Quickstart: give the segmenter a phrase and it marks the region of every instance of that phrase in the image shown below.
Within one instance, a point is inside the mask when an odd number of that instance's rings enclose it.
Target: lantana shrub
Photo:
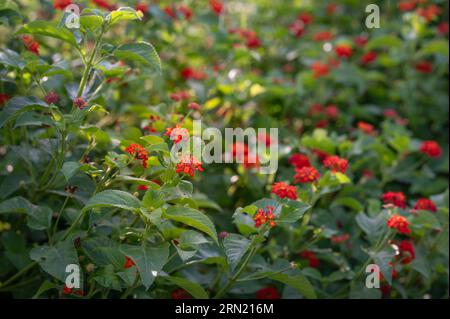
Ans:
[[[143,1],[2,0],[0,4],[0,296],[18,298],[254,298],[448,298],[449,257],[448,114],[448,2],[435,0],[389,2],[389,7],[381,9],[380,28],[368,29],[365,24],[367,1]],[[189,152],[175,162],[171,149],[193,139],[193,120],[200,120],[208,128],[279,128],[279,139],[260,133],[257,141],[268,146],[278,144],[278,171],[262,175],[259,169],[263,163],[245,142],[232,143],[230,157],[244,159],[239,163],[207,163]],[[377,265],[379,286],[367,286],[370,265]],[[72,28],[74,16],[65,9],[75,3],[80,11]]]

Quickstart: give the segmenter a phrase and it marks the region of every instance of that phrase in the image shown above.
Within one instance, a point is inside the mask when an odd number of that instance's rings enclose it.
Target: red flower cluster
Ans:
[[[139,144],[134,144],[136,143],[129,145],[125,150],[127,153],[137,157],[135,158],[142,161],[142,166],[145,168],[147,168],[148,153],[146,149]]]
[[[415,9],[418,3],[418,1],[416,0],[407,0],[399,2],[398,6],[400,11],[404,11],[403,12],[407,11],[411,11]]]
[[[179,127],[181,126],[177,124],[174,128],[166,128],[166,130],[165,135],[169,137],[170,137],[171,140],[174,140],[174,143],[178,143],[182,141],[186,141],[189,137],[189,131],[185,128]]]
[[[117,9],[117,6],[112,4],[109,4],[109,2],[105,0],[92,0],[92,2],[96,4],[98,6],[107,10],[112,11]]]
[[[10,98],[10,96],[6,94],[2,93],[0,93],[0,105],[2,105],[6,103]]]
[[[64,294],[68,295],[75,294],[81,297],[84,296],[84,292],[81,290],[75,290],[72,288],[66,287],[68,286],[64,286],[63,291]]]
[[[368,40],[368,37],[364,36],[359,36],[354,39],[355,46],[356,44],[359,47],[363,47],[367,44]]]
[[[308,167],[303,167],[299,169],[296,168],[295,171],[296,173],[294,177],[295,183],[311,183],[315,182],[320,178],[320,174],[314,167],[310,166]]]
[[[422,7],[417,9],[416,13],[420,16],[424,18],[427,22],[430,22],[437,18],[442,12],[442,9],[436,5],[432,4],[431,4],[426,7]]]
[[[373,51],[370,51],[366,53],[361,57],[361,64],[366,65],[367,65],[373,62],[377,59],[377,53]]]
[[[188,104],[188,108],[195,111],[199,111],[201,108],[201,107],[198,103],[194,102],[192,102]]]
[[[335,51],[338,57],[347,58],[351,57],[352,53],[352,48],[350,45],[346,44],[340,44],[335,47]]]
[[[207,78],[207,74],[202,71],[194,69],[195,68],[189,67],[185,67],[187,68],[182,69],[181,74],[182,77],[187,80],[203,80]]]
[[[330,69],[329,65],[324,63],[320,61],[316,61],[312,63],[311,68],[313,72],[313,76],[316,78],[320,78],[320,77],[328,75]]]
[[[280,296],[276,288],[272,287],[266,287],[261,289],[256,292],[256,298],[259,299],[280,299]]]
[[[72,0],[54,0],[53,4],[53,8],[55,9],[64,10],[68,5],[72,4]]]
[[[96,4],[98,6],[107,10],[112,11],[117,9],[117,6],[113,4],[108,4],[110,3],[106,0],[92,0],[92,2]]]
[[[316,104],[311,105],[308,111],[308,114],[315,117],[325,118],[324,120],[326,124],[328,124],[328,120],[336,120],[339,116],[339,110],[337,106],[333,104],[328,105],[324,107],[320,104],[316,103]]]
[[[177,91],[179,92],[175,92],[170,95],[170,98],[174,101],[179,102],[177,101],[187,100],[191,97],[190,96],[189,92],[185,91]]]
[[[314,252],[309,250],[304,250],[298,255],[303,259],[307,259],[310,267],[314,268],[318,268],[320,264],[320,260],[319,260]]]
[[[325,31],[321,31],[323,32],[317,32],[313,37],[314,40],[319,42],[320,41],[328,41],[332,39],[333,39],[333,34],[331,32]]]
[[[126,269],[130,268],[134,266],[135,266],[135,264],[132,259],[127,256],[125,256],[125,262],[123,267]]]
[[[357,124],[359,130],[366,134],[371,135],[375,134],[375,129],[373,125],[369,123],[363,121],[359,121]]]
[[[396,214],[396,215],[391,216],[387,222],[387,226],[390,228],[396,229],[399,233],[404,234],[410,234],[411,232],[410,227],[409,229],[409,224],[408,220],[404,217],[400,215]]]
[[[412,262],[415,258],[415,249],[411,240],[402,240],[400,244],[398,245],[400,253],[398,257],[399,258],[401,263],[404,264],[408,264]]]
[[[81,110],[87,106],[89,104],[81,97],[77,97],[73,99],[73,105]]]
[[[261,42],[255,31],[238,28],[233,28],[228,30],[229,33],[233,34],[237,34],[241,39],[241,40],[245,41],[247,48],[251,49],[255,49],[261,46]]]
[[[181,156],[180,162],[176,165],[176,173],[186,174],[191,176],[192,178],[194,175],[195,171],[203,172],[203,168],[201,167],[202,163],[196,159],[193,155],[187,154]]]
[[[406,196],[401,192],[387,192],[382,195],[382,197],[384,204],[393,205],[400,208],[405,209],[406,207]]]
[[[345,173],[348,167],[348,161],[345,159],[341,158],[338,156],[329,156],[323,161],[323,165],[328,168],[334,173],[338,172]]]
[[[54,92],[49,92],[45,97],[44,99],[46,103],[50,105],[51,104],[56,104],[59,100],[59,95]]]
[[[186,290],[179,288],[174,290],[173,290],[171,294],[171,298],[174,299],[192,299],[192,297]]]
[[[299,168],[311,166],[309,159],[306,155],[299,153],[295,153],[289,157],[288,162],[296,168],[301,169]]]
[[[442,154],[442,150],[438,143],[435,141],[429,140],[422,142],[422,143],[419,150],[420,150],[421,153],[425,154],[431,158],[437,158],[441,156]]]
[[[302,36],[305,30],[305,27],[313,21],[313,17],[308,13],[301,13],[294,22],[289,25],[289,29],[292,34],[296,37],[298,38]]]
[[[253,168],[258,168],[260,164],[258,155],[256,154],[252,154],[250,150],[247,145],[239,142],[237,142],[232,145],[232,153],[233,159],[237,160],[239,162],[243,162],[243,166],[248,169]]]
[[[293,186],[291,186],[283,182],[277,182],[272,185],[272,191],[270,192],[281,198],[288,198],[294,200],[298,199],[297,198],[297,187]]]
[[[34,54],[39,55],[39,43],[32,38],[32,37],[28,35],[24,35],[22,38],[22,40],[24,44],[28,51],[32,52]]]
[[[427,61],[423,60],[424,61],[420,61],[415,64],[415,68],[418,72],[425,73],[430,73],[433,71],[433,67],[431,63]]]
[[[257,213],[254,215],[253,219],[255,223],[255,227],[259,228],[261,226],[267,223],[270,227],[274,227],[276,226],[276,222],[274,221],[275,217],[274,212],[273,214],[274,209],[275,208],[271,206],[267,206],[265,210],[261,208],[262,209],[258,209]]]
[[[420,198],[415,204],[413,208],[413,211],[424,210],[426,211],[437,212],[437,207],[435,203],[429,199],[425,198]]]
[[[224,4],[219,0],[209,0],[209,5],[211,10],[218,16],[224,11]]]
[[[333,235],[331,238],[331,242],[334,244],[339,244],[344,242],[348,240],[349,240],[350,236],[349,234],[342,234],[340,235]]]

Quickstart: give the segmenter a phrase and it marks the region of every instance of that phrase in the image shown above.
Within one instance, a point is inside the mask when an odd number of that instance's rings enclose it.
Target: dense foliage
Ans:
[[[219,0],[185,1],[76,0],[81,7],[80,28],[67,28],[71,15],[63,10],[71,0],[0,0],[0,295],[5,297],[24,298],[437,298],[448,297],[449,272],[448,109],[448,1],[438,0],[377,1],[381,8],[381,28],[367,29],[365,5],[375,1],[231,1]],[[235,142],[232,156],[244,155],[244,163],[206,164],[189,154],[178,164],[170,154],[171,148],[192,133],[194,119],[201,119],[205,127],[279,128],[279,166],[276,174],[259,174],[258,163],[246,161],[253,149]],[[366,265],[377,264],[380,268],[381,288],[366,289]],[[66,286],[66,266],[72,264],[80,266],[81,288]],[[278,142],[261,133],[257,140],[268,145]]]

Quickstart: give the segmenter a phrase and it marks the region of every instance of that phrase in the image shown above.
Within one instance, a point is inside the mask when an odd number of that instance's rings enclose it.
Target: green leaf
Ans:
[[[109,13],[109,14],[106,18],[106,22],[107,20],[109,25],[113,25],[121,21],[137,20],[137,19],[141,20],[143,16],[143,13],[132,8],[128,7],[122,7],[120,8]]]
[[[359,213],[356,217],[356,221],[357,223],[360,227],[368,236],[372,241],[377,239],[382,234],[386,227],[384,215],[380,214],[372,218],[363,213]]]
[[[83,212],[93,208],[106,207],[114,207],[121,208],[127,210],[134,211],[138,210],[140,206],[140,202],[137,198],[130,194],[126,192],[117,190],[105,190],[105,191],[98,193],[91,198],[83,209]]]
[[[15,97],[8,101],[3,109],[0,113],[0,128],[2,128],[5,123],[18,117],[21,113],[37,109],[48,108],[48,104],[34,97],[30,96],[31,97]]]
[[[416,215],[411,218],[411,224],[415,227],[420,228],[424,227],[438,230],[442,228],[441,224],[437,218],[432,212],[426,211],[417,211]]]
[[[373,259],[374,263],[379,267],[381,272],[386,280],[389,284],[389,286],[392,282],[392,267],[390,264],[395,256],[395,251],[391,248],[387,248],[377,253],[369,253],[369,254]]]
[[[187,225],[195,228],[205,233],[211,237],[217,242],[217,236],[215,227],[211,220],[207,216],[201,212],[192,208],[172,206],[163,213],[162,217],[176,221]]]
[[[230,268],[231,271],[235,271],[234,270],[250,247],[250,241],[245,237],[241,235],[235,234],[228,234],[223,241],[223,244]]]
[[[158,54],[154,47],[150,43],[144,42],[138,42],[136,43],[125,44],[118,47],[114,54],[116,58],[125,60],[127,61],[141,63],[148,66],[152,66],[160,72],[162,68],[160,59]]]
[[[66,270],[67,265],[72,264],[78,264],[78,258],[76,250],[71,239],[66,241],[60,242],[55,245],[51,247],[46,245],[33,248],[30,253],[31,259],[39,263],[42,269],[54,277],[58,279],[64,283],[67,275]]]
[[[151,145],[164,143],[164,139],[158,136],[154,135],[146,135],[139,138],[142,140],[147,144],[145,145]]]
[[[402,46],[402,42],[397,36],[393,35],[380,35],[382,36],[375,37],[368,42],[365,47],[366,50],[380,49],[383,48],[394,48]]]
[[[293,223],[300,219],[304,214],[307,210],[311,208],[311,206],[303,202],[297,201],[288,201],[287,205],[283,205],[279,218],[277,219],[277,223]]]
[[[156,209],[160,207],[165,203],[164,194],[161,192],[157,190],[150,189],[148,190],[147,190],[142,200],[142,207],[151,211]]]
[[[169,276],[163,278],[178,286],[182,288],[195,298],[198,299],[207,299],[209,298],[208,294],[204,289],[203,287],[198,284],[181,277],[177,277]]]
[[[78,171],[82,165],[78,162],[73,162],[73,161],[71,162],[65,162],[63,165],[61,170],[66,180],[67,181],[78,172]]]
[[[433,54],[440,54],[446,56],[450,55],[449,54],[449,45],[448,41],[441,39],[437,39],[439,40],[433,40],[429,41],[424,45],[422,49],[417,52],[417,56],[420,57]]]
[[[151,247],[146,242],[140,246],[124,245],[120,247],[121,252],[130,258],[136,265],[139,271],[141,277],[142,283],[147,290],[151,286],[157,276],[167,262],[169,255],[169,244],[165,243],[159,246],[155,247]]]
[[[83,10],[83,12],[81,16],[80,17],[80,24],[82,28],[89,30],[94,31],[100,27],[103,23],[104,20],[102,16],[98,14],[96,14],[90,10]]]
[[[11,50],[6,48],[5,48],[0,51],[0,63],[9,66],[21,69],[24,67],[25,63],[17,52]]]
[[[362,204],[357,200],[351,197],[341,197],[337,199],[336,199],[331,206],[331,208],[333,208],[339,206],[345,206],[349,208],[354,210],[355,212],[359,212],[363,211],[364,208]]]
[[[114,266],[112,265],[107,265],[107,266],[100,270],[94,278],[95,281],[99,283],[102,287],[113,289],[113,290],[120,291],[122,287],[121,288],[120,278],[114,271]]]
[[[48,280],[46,280],[40,287],[33,297],[31,298],[34,299],[35,299],[42,295],[44,293],[52,289],[59,290],[61,286]]]
[[[49,207],[43,206],[38,206],[34,205],[24,198],[22,197],[15,197],[0,203],[0,214],[5,213],[22,213],[27,214],[28,218],[28,227],[37,230],[44,230],[51,226],[51,220],[53,212]]]
[[[16,34],[26,34],[39,35],[46,36],[58,39],[70,44],[73,46],[77,47],[77,42],[75,37],[67,28],[57,26],[55,23],[44,21],[33,21],[23,26]]]
[[[272,279],[293,287],[301,294],[305,297],[309,299],[316,299],[317,297],[313,287],[309,281],[305,276],[298,274],[291,276],[287,274],[275,274],[268,277]]]

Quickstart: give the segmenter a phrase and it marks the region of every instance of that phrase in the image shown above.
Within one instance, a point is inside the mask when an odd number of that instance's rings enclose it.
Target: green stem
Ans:
[[[138,273],[136,273],[136,277],[132,285],[126,289],[126,290],[122,295],[120,298],[121,299],[126,299],[133,290],[138,286],[140,277]]]
[[[218,299],[222,297],[222,295],[226,293],[231,286],[237,281],[242,273],[246,268],[249,262],[250,262],[257,250],[256,242],[260,235],[256,235],[253,239],[250,245],[250,251],[238,270],[228,281],[219,291],[214,297],[214,299]]]
[[[23,268],[18,272],[3,283],[0,286],[0,288],[2,288],[8,285],[31,269],[36,265],[37,265],[37,262],[32,262]]]

